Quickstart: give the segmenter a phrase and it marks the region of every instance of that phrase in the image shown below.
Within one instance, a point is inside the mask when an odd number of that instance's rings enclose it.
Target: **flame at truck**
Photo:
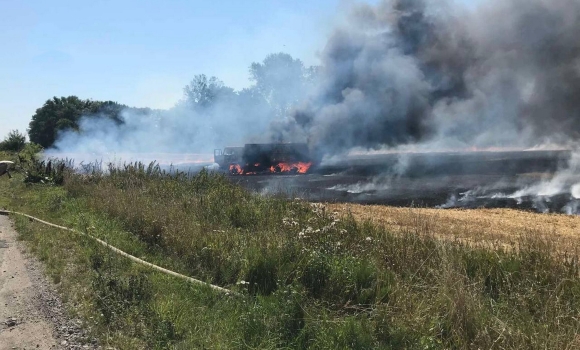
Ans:
[[[219,165],[220,169],[234,175],[275,174],[306,174],[311,168],[314,162],[312,158],[307,144],[303,143],[274,143],[270,144],[247,144],[242,147],[227,147],[222,150],[218,149],[214,150],[214,161]]]

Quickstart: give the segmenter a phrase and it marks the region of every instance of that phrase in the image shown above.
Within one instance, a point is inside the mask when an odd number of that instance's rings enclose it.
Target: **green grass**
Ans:
[[[24,183],[22,175],[0,179],[0,205],[90,233],[138,257],[170,269],[244,294],[241,298],[229,296],[143,268],[82,237],[16,218],[18,230],[33,252],[45,263],[48,274],[57,284],[72,312],[78,314],[104,345],[122,349],[169,348],[278,349],[282,348],[341,349],[458,349],[499,348],[559,349],[579,347],[580,281],[576,256],[557,256],[549,242],[538,239],[521,239],[517,252],[439,240],[430,236],[411,234],[393,234],[376,225],[326,211],[325,206],[277,197],[261,197],[231,184],[225,177],[204,172],[192,177],[181,174],[168,175],[153,165],[132,164],[119,169],[109,169],[109,176],[96,172],[89,175],[64,174],[64,186]]]

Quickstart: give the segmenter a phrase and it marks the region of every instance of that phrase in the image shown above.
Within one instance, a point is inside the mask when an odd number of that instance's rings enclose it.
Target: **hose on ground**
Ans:
[[[6,210],[0,210],[0,215],[7,215],[11,214],[26,217],[32,220],[43,224],[49,226],[84,236],[88,237],[92,239],[108,249],[137,263],[152,269],[184,280],[193,284],[209,287],[214,290],[229,295],[234,295],[239,296],[240,294],[224,288],[172,271],[148,262],[127,253],[87,233],[51,223],[40,219],[30,215],[18,212]]]

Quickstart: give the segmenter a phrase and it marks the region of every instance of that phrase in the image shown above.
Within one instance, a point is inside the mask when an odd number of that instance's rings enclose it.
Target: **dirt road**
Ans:
[[[37,276],[32,276],[36,271],[29,271],[26,265],[27,258],[22,254],[22,248],[16,239],[17,235],[7,216],[0,216],[0,322],[2,322],[0,330],[0,349],[55,349],[58,343],[53,336],[53,326],[44,316],[38,306],[39,296],[39,289],[34,285],[38,280]]]
[[[0,215],[0,350],[11,349],[92,349],[98,348],[95,342],[88,342],[86,337],[81,327],[80,321],[67,318],[62,304],[52,284],[48,282],[42,271],[42,267],[40,263],[25,253],[23,242],[17,241],[17,234],[7,216]]]

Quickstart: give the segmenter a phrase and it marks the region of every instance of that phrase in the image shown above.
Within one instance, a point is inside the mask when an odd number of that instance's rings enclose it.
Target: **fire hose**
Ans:
[[[224,293],[227,295],[234,295],[239,296],[240,294],[224,288],[178,273],[148,262],[127,253],[109,244],[108,243],[89,234],[76,230],[48,222],[27,214],[6,210],[0,210],[0,215],[7,215],[11,214],[25,217],[48,226],[71,232],[79,235],[88,237],[110,250],[137,263],[152,269],[184,280],[193,284],[209,287],[214,290]]]

